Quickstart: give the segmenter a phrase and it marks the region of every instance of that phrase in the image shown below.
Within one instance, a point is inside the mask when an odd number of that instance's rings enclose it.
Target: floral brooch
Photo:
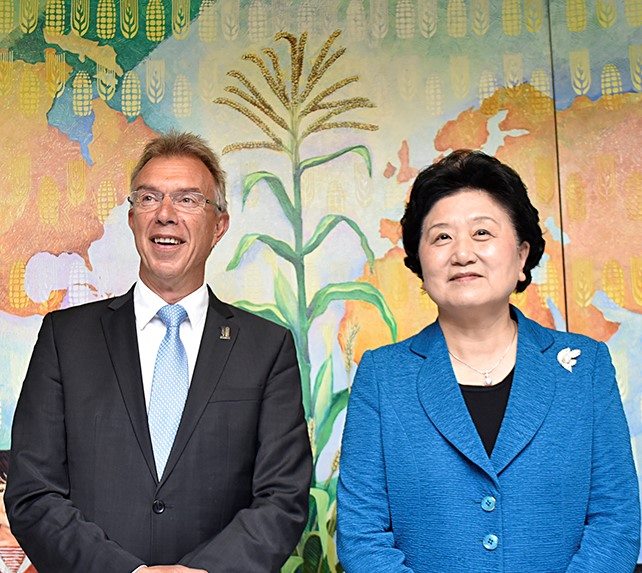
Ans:
[[[571,372],[577,361],[576,359],[581,355],[581,350],[577,349],[571,349],[567,347],[558,352],[557,359],[561,366],[568,371]]]

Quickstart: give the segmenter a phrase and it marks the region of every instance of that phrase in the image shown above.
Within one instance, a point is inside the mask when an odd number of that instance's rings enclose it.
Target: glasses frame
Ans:
[[[144,212],[152,212],[161,206],[166,196],[168,196],[174,208],[183,213],[188,213],[197,212],[197,209],[190,210],[186,210],[180,207],[174,199],[173,195],[177,196],[182,193],[186,193],[186,191],[175,191],[167,193],[162,193],[158,191],[142,190],[133,190],[127,198],[127,200],[133,208],[138,208]],[[149,193],[161,196],[161,198],[157,205],[153,208],[148,209],[143,207],[141,209],[141,203],[137,200],[137,196],[142,193]],[[203,199],[203,204],[199,203],[199,207],[205,208],[205,205],[209,204],[215,207],[221,214],[223,210],[218,203],[205,197],[204,193],[193,191],[188,191],[194,195],[200,195]]]

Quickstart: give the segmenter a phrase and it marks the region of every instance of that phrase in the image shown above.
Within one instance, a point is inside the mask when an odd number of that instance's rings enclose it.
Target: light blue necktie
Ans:
[[[157,315],[166,326],[166,333],[159,347],[155,364],[152,383],[148,416],[149,426],[158,478],[162,476],[181,418],[189,388],[189,375],[187,355],[179,334],[180,325],[188,316],[186,311],[180,304],[162,306]]]

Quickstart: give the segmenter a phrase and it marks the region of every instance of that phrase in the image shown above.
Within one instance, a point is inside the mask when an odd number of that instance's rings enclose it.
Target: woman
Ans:
[[[347,573],[415,573],[504,572],[631,573],[638,555],[640,527],[638,489],[626,423],[607,346],[584,336],[549,330],[532,321],[508,303],[512,291],[523,292],[545,249],[537,212],[530,202],[523,182],[511,168],[479,151],[458,150],[420,173],[415,182],[401,223],[407,266],[423,280],[423,287],[438,307],[438,320],[410,339],[364,354],[352,389],[344,435],[338,493],[338,554]]]

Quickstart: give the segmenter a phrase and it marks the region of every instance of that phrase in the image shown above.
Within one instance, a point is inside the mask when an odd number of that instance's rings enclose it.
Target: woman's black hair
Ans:
[[[532,280],[531,270],[538,265],[544,251],[545,243],[539,223],[538,210],[531,204],[525,184],[514,170],[497,159],[479,151],[461,149],[453,152],[439,161],[421,171],[413,183],[409,200],[401,220],[403,243],[406,252],[405,265],[423,280],[423,276],[418,253],[424,219],[437,201],[465,189],[472,189],[485,191],[508,212],[520,244],[524,240],[531,246],[523,270],[527,280],[517,282],[515,292],[523,292]]]

